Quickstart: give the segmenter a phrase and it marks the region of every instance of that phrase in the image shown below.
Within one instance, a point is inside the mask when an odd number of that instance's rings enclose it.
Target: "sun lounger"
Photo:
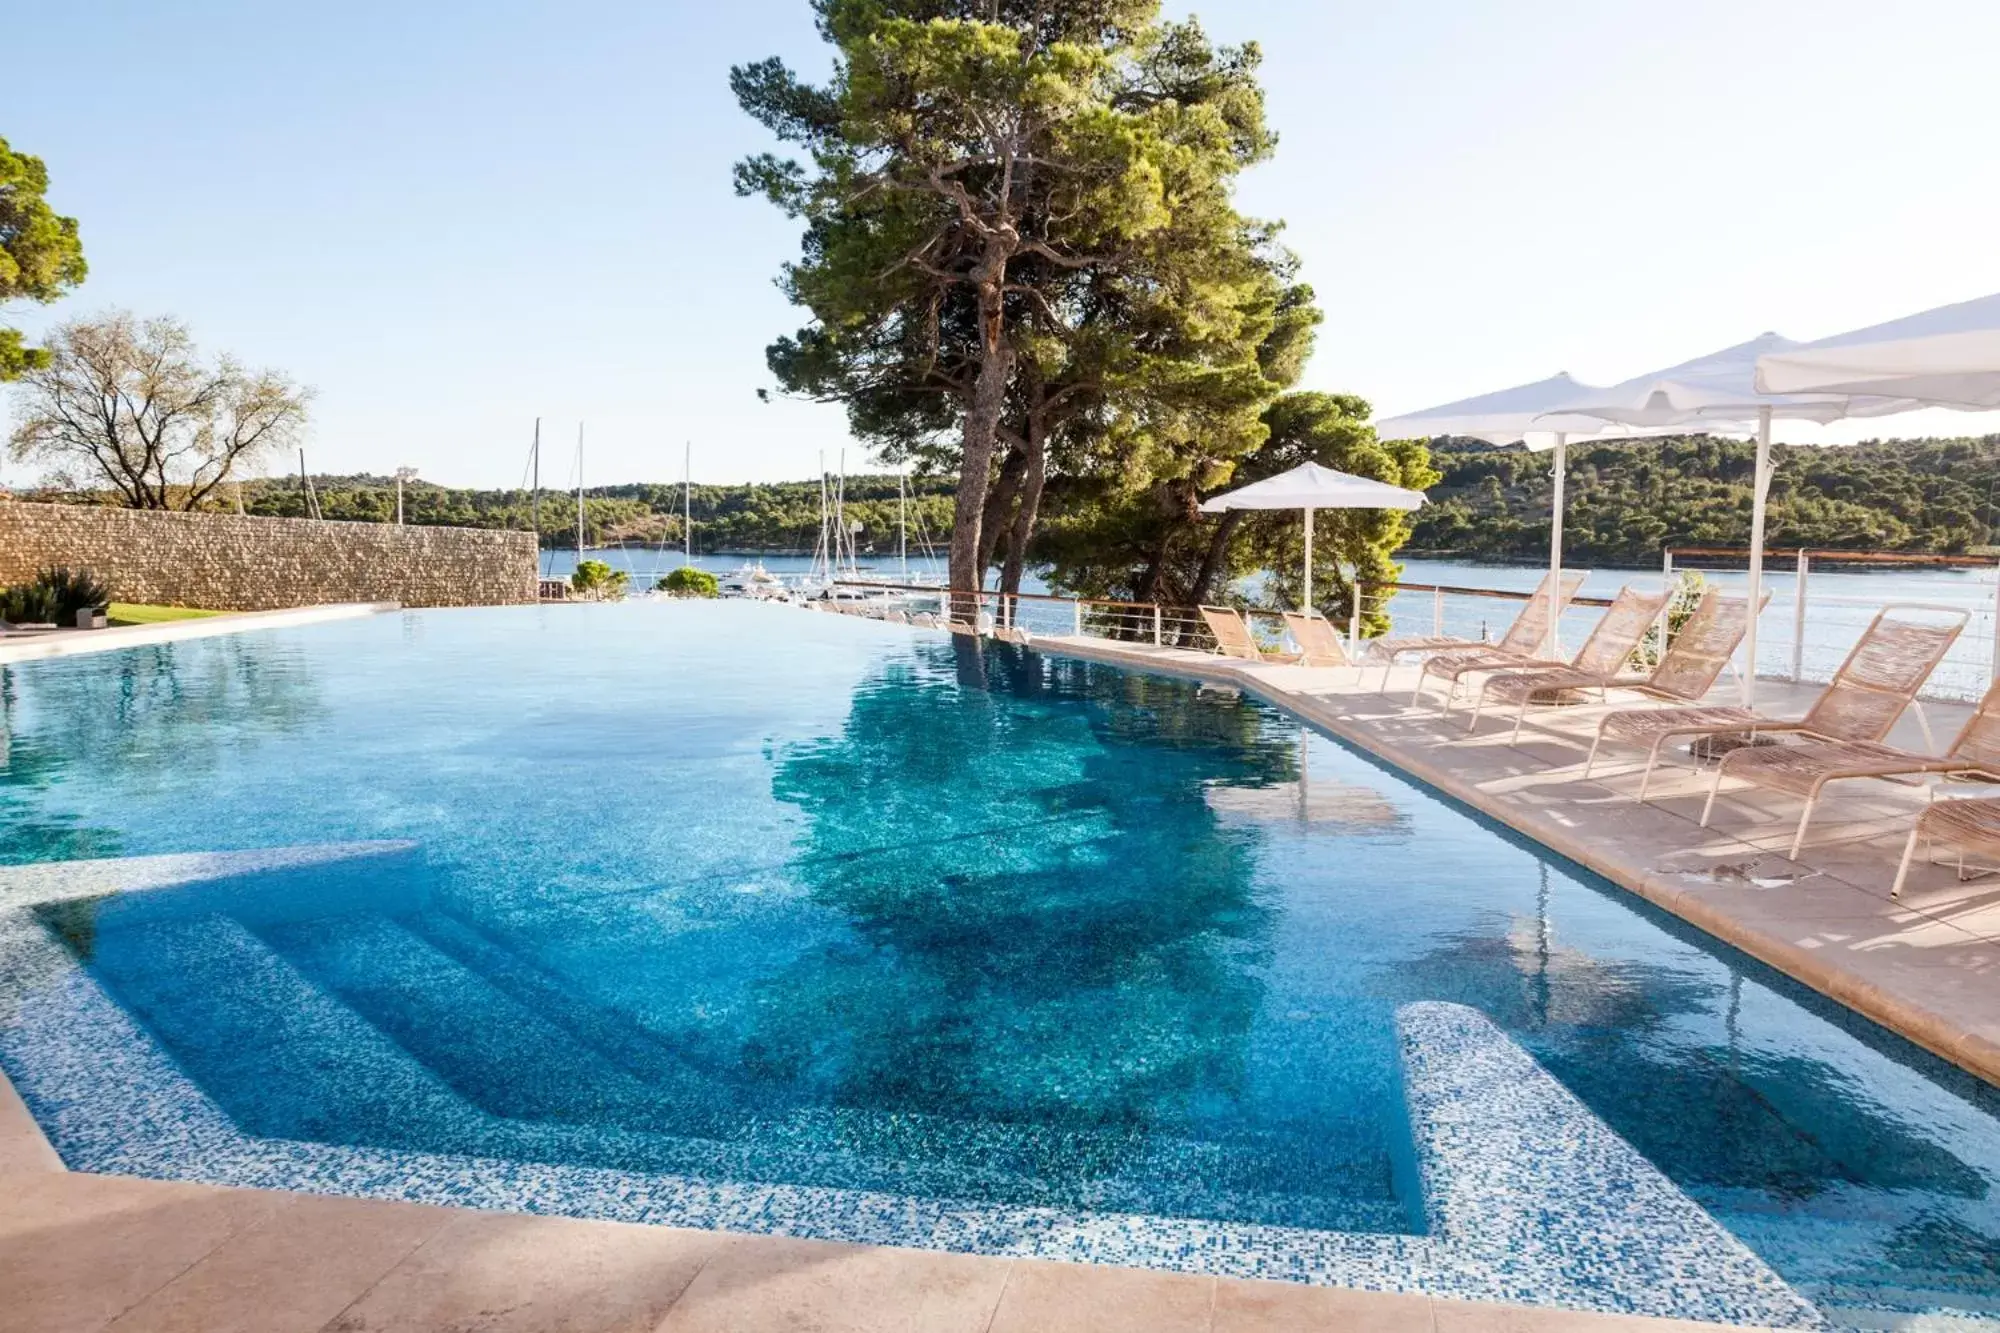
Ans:
[[[1258,644],[1243,613],[1233,608],[1203,605],[1199,608],[1200,614],[1217,641],[1217,652],[1223,655],[1256,662],[1273,663],[1297,663],[1301,654],[1265,650]]]
[[[2000,797],[1988,796],[1979,798],[1963,797],[1934,802],[1917,817],[1906,843],[1891,890],[1891,899],[1900,898],[1913,859],[1920,841],[1934,847],[1940,842],[1958,849],[1958,870],[1961,879],[1965,877],[1965,852],[1970,851],[2000,856]]]
[[[1552,574],[1546,574],[1504,635],[1496,642],[1488,643],[1451,636],[1388,636],[1372,641],[1368,657],[1382,664],[1383,674],[1379,689],[1386,690],[1390,672],[1399,656],[1459,649],[1472,649],[1529,660],[1543,651],[1550,624],[1549,591]],[[1568,607],[1587,577],[1586,572],[1564,571],[1558,596],[1561,609]]]
[[[1725,775],[1756,786],[1806,798],[1788,855],[1795,861],[1809,823],[1826,785],[1832,781],[1859,779],[1914,780],[1932,774],[1978,775],[2000,781],[2000,683],[1993,684],[1944,755],[1926,755],[1871,741],[1806,739],[1796,743],[1734,750],[1719,761],[1700,823],[1706,826]]]
[[[1748,631],[1749,605],[1746,598],[1726,596],[1711,587],[1681,627],[1651,673],[1641,679],[1615,672],[1596,674],[1574,668],[1512,670],[1487,679],[1483,688],[1491,699],[1517,705],[1512,743],[1518,743],[1521,727],[1531,707],[1562,703],[1563,694],[1595,691],[1600,702],[1608,702],[1611,689],[1636,693],[1654,700],[1683,704],[1697,703],[1713,687]],[[1760,605],[1769,605],[1770,593],[1766,591]]]
[[[1642,638],[1664,609],[1669,593],[1643,592],[1629,585],[1622,589],[1569,663],[1545,659],[1522,662],[1510,656],[1469,650],[1436,654],[1424,661],[1418,682],[1419,694],[1424,680],[1434,675],[1449,681],[1442,712],[1449,713],[1461,680],[1468,675],[1505,673],[1527,669],[1542,670],[1571,669],[1592,677],[1616,675],[1630,658]],[[1482,682],[1469,726],[1475,729],[1487,694]]]
[[[1674,739],[1742,733],[1755,736],[1783,733],[1803,733],[1829,740],[1879,742],[1886,736],[1965,625],[1967,613],[1890,606],[1877,614],[1807,714],[1796,722],[1772,719],[1741,706],[1703,706],[1617,710],[1603,716],[1583,777],[1588,778],[1601,744],[1610,740],[1648,749],[1648,756],[1637,799],[1643,801],[1663,746]]]
[[[1316,613],[1284,612],[1283,618],[1289,632],[1301,651],[1297,661],[1303,665],[1317,667],[1343,667],[1354,665],[1341,636],[1326,618]]]

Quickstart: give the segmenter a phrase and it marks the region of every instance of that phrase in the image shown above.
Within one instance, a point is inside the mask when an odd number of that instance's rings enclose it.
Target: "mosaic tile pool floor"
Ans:
[[[1807,1327],[1815,1318],[1791,1288],[1838,1312],[1992,1311],[2000,1291],[1991,1191],[2000,1141],[1987,1092],[1632,905],[1251,702],[1185,685],[857,621],[758,608],[633,606],[412,615],[8,668],[1,891],[10,961],[0,993],[0,1061],[72,1163],[108,1169],[1128,1262]],[[1512,1070],[1510,1100],[1465,1081],[1484,1060]],[[1553,1172],[1550,1143],[1598,1145]],[[207,855],[294,844],[301,854]]]

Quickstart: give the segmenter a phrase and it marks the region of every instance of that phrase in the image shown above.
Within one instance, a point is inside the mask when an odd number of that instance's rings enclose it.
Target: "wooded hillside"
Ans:
[[[2000,435],[1976,438],[1888,441],[1841,447],[1778,447],[1770,519],[1770,546],[1958,553],[2000,543]],[[1743,546],[1749,522],[1751,445],[1703,437],[1672,437],[1655,441],[1571,446],[1566,546],[1576,559],[1602,564],[1652,564],[1667,545]],[[1549,457],[1519,449],[1449,441],[1432,445],[1432,466],[1442,473],[1403,553],[1478,559],[1540,559],[1546,556],[1550,494]],[[810,551],[819,527],[819,483],[810,481],[755,485],[695,485],[692,506],[698,551]],[[680,542],[681,487],[672,483],[630,483],[587,490],[589,542]],[[406,519],[413,523],[528,529],[532,499],[526,490],[462,490],[419,481],[406,487]],[[896,539],[897,493],[894,476],[848,477],[846,509],[863,549],[891,550]],[[390,522],[395,508],[394,482],[381,476],[315,477],[321,513],[325,518]],[[912,550],[926,537],[940,547],[952,521],[949,478],[911,478],[908,507]],[[305,512],[300,482],[294,477],[245,482],[244,505],[253,515],[298,516]],[[540,497],[544,545],[566,548],[574,543],[575,495],[549,489]],[[232,509],[234,496],[225,490],[210,507]]]
[[[1768,548],[1872,549],[1956,554],[1995,542],[2000,523],[2000,435],[1975,438],[1884,441],[1837,447],[1776,447],[1768,527]],[[1571,445],[1564,546],[1579,561],[1651,565],[1667,545],[1745,546],[1751,507],[1752,445],[1706,437],[1671,437],[1644,442]],[[1405,552],[1492,559],[1543,558],[1547,552],[1551,490],[1549,455],[1468,442],[1434,443],[1431,461],[1444,479],[1428,491],[1433,503],[1421,511]]]

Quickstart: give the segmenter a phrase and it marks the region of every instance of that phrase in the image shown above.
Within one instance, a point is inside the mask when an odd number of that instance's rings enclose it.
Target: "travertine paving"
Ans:
[[[1105,1267],[904,1250],[64,1172],[4,1078],[0,1078],[0,1333],[382,1333],[423,1330],[493,1333],[771,1333],[789,1329],[829,1333],[1251,1333],[1335,1329],[1360,1333],[1663,1333],[1705,1325]]]
[[[1035,649],[1191,677],[1247,690],[1550,848],[1990,1082],[2000,1083],[2000,878],[1960,881],[1953,867],[1919,865],[1899,901],[1888,896],[1911,820],[1927,798],[1922,790],[1883,782],[1834,784],[1823,799],[1798,862],[1786,859],[1800,807],[1794,797],[1725,784],[1709,829],[1698,826],[1710,779],[1680,753],[1655,773],[1647,804],[1635,801],[1643,756],[1632,750],[1605,751],[1590,781],[1580,777],[1599,709],[1537,710],[1515,747],[1511,712],[1485,718],[1469,733],[1467,709],[1441,720],[1434,696],[1412,708],[1413,669],[1400,669],[1381,693],[1380,671],[1259,665],[1191,651],[1126,645],[1090,638],[1036,638]],[[1948,744],[1967,711],[1963,705],[1926,704],[1929,743],[1914,712],[1903,717],[1891,742],[1932,752]],[[1813,687],[1760,681],[1759,709],[1775,717],[1798,717],[1816,694]],[[1736,686],[1727,686],[1717,701],[1736,702]]]

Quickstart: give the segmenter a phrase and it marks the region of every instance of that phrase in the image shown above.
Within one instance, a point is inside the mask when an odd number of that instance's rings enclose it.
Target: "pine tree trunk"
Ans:
[[[1018,507],[1015,513],[1001,580],[1001,592],[1008,597],[1018,596],[1024,570],[1025,554],[1036,520],[1046,478],[1046,449],[1045,428],[1038,419],[1038,414],[1031,413],[1027,433],[1028,448],[1024,458],[1025,470],[1021,481]]]
[[[991,479],[992,458],[1013,364],[1013,354],[1004,337],[1004,309],[1002,293],[1007,255],[997,241],[990,245],[981,265],[979,296],[983,331],[981,364],[963,426],[960,476],[955,496],[954,525],[949,551],[948,583],[952,596],[947,600],[951,620],[976,623],[978,606],[977,593],[982,586],[984,570],[980,563],[982,522]]]
[[[1166,564],[1169,555],[1174,533],[1170,528],[1160,539],[1143,572],[1137,588],[1135,600],[1142,602],[1160,603],[1163,599]]]
[[[1244,511],[1231,510],[1224,513],[1212,535],[1191,591],[1191,600],[1198,605],[1210,602],[1212,586],[1225,561],[1228,547],[1241,523]]]
[[[1026,453],[1013,448],[1002,462],[996,481],[989,494],[982,516],[980,559],[980,575],[982,584],[987,571],[993,567],[995,554],[1009,526],[1007,516],[1019,495],[1027,465]]]

